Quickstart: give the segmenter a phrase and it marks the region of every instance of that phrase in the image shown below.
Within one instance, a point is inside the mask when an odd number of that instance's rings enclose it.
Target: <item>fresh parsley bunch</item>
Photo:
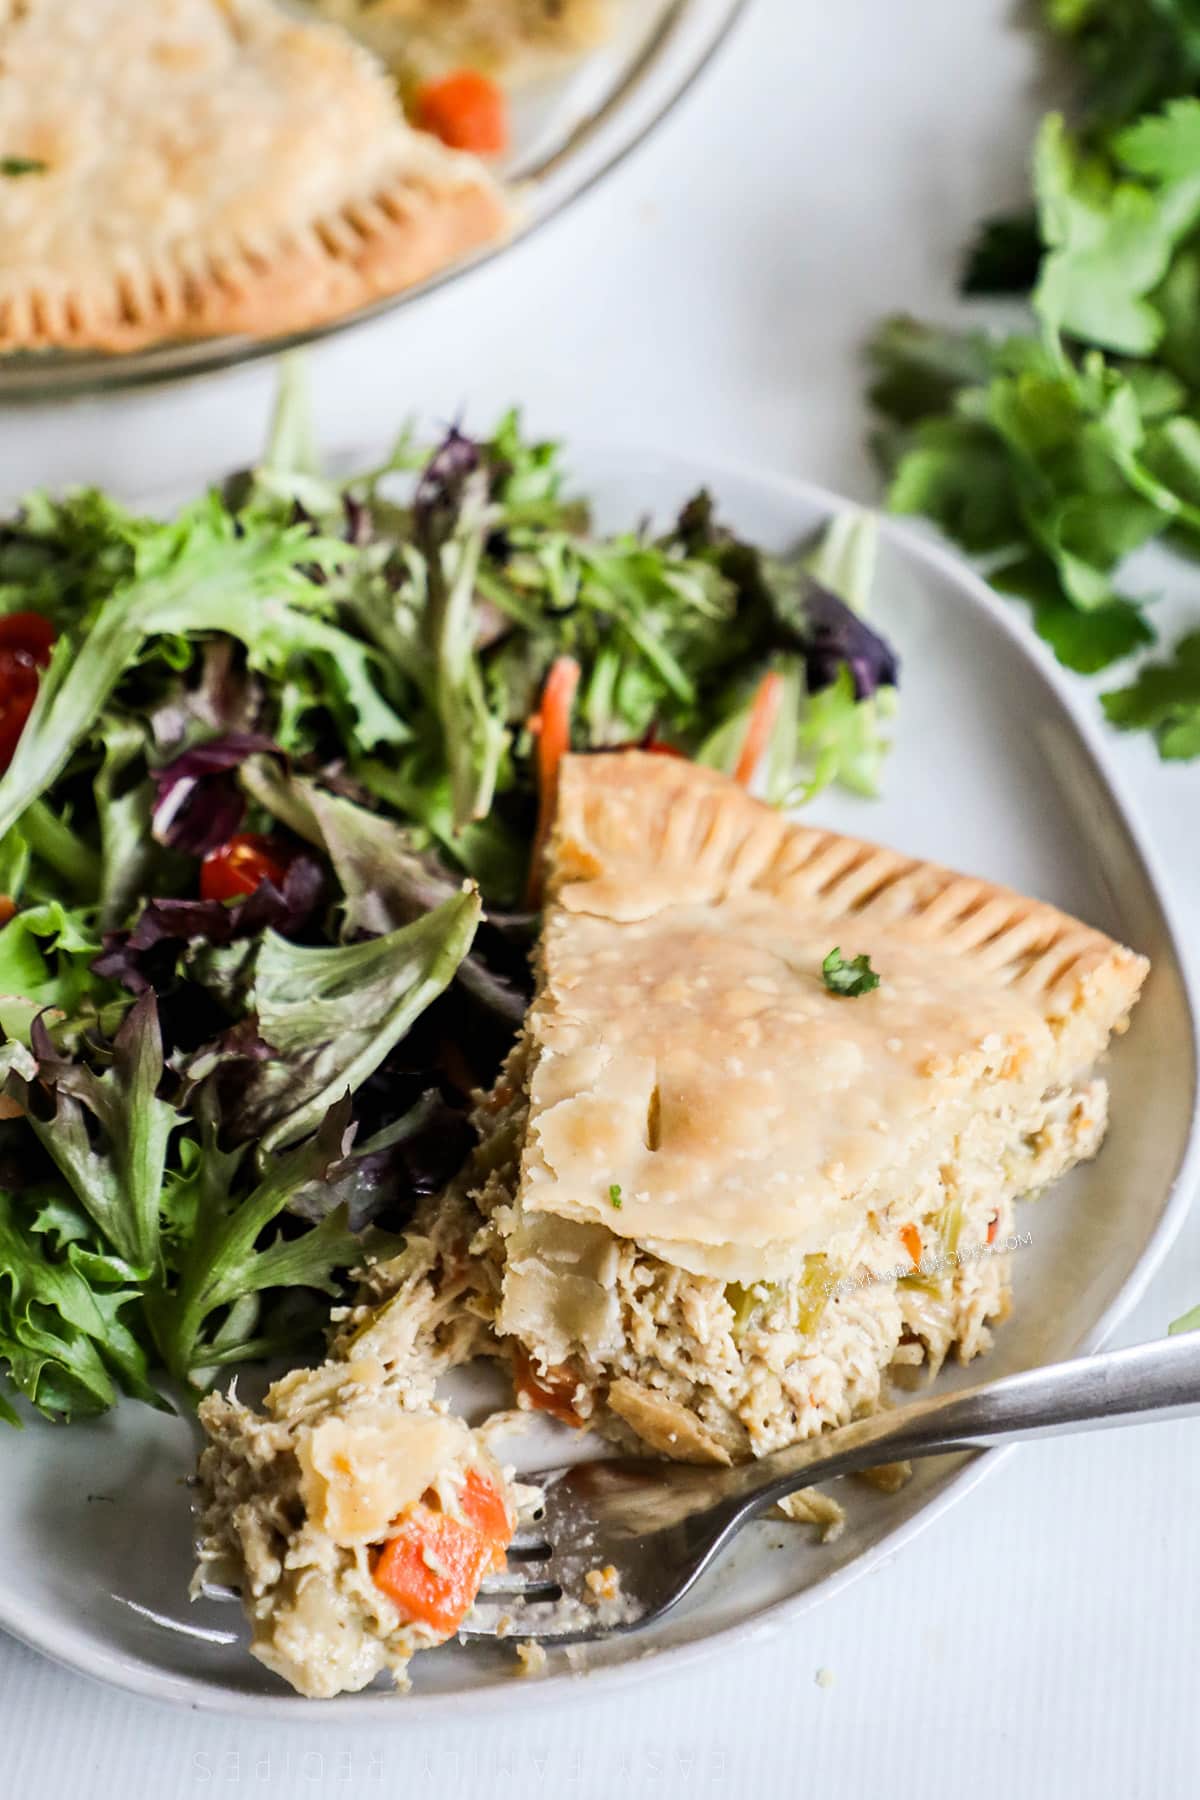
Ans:
[[[896,512],[926,515],[974,556],[996,587],[1030,603],[1036,629],[1068,668],[1091,675],[1155,642],[1145,599],[1128,590],[1122,567],[1130,554],[1161,538],[1193,556],[1200,547],[1200,98],[1200,31],[1182,6],[1142,1],[1053,0],[1050,23],[1081,50],[1087,79],[1076,130],[1053,114],[1042,125],[1034,155],[1035,219],[993,222],[977,245],[968,269],[968,291],[1030,289],[1035,330],[1004,336],[946,331],[902,317],[886,321],[872,342],[873,401],[882,419],[875,442],[889,479],[888,503]],[[1120,729],[1149,729],[1165,759],[1200,755],[1200,663],[1193,633],[1165,661],[1149,665],[1131,684],[1102,697],[1109,720]]]

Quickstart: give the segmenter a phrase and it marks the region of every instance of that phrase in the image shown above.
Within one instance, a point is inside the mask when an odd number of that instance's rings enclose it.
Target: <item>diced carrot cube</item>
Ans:
[[[462,69],[424,85],[417,93],[415,107],[415,124],[432,133],[448,146],[484,157],[502,154],[508,148],[509,132],[505,94],[496,83],[478,71]]]
[[[373,1572],[375,1582],[409,1621],[425,1624],[445,1638],[453,1634],[469,1612],[484,1576],[494,1564],[495,1541],[474,1525],[436,1511],[422,1503],[414,1507],[380,1553]]]

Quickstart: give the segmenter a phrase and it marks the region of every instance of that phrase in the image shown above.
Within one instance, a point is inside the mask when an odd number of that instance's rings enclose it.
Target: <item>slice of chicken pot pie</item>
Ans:
[[[537,991],[521,1040],[475,1116],[480,1141],[462,1172],[415,1220],[402,1255],[371,1268],[322,1368],[286,1376],[257,1414],[230,1396],[204,1401],[202,1570],[241,1585],[259,1657],[307,1695],[360,1687],[385,1668],[401,1679],[412,1652],[453,1634],[523,1498],[492,1464],[483,1440],[433,1405],[433,1380],[443,1369],[486,1353],[508,1357],[524,1403],[676,1459],[727,1461],[751,1457],[877,1408],[890,1374],[980,1352],[1008,1308],[1013,1205],[1098,1149],[1106,1126],[1106,1086],[1093,1067],[1126,1021],[1148,969],[1145,959],[1048,905],[854,839],[790,823],[722,776],[663,755],[625,752],[565,759],[548,859]],[[420,1549],[432,1515],[477,1534],[491,1520],[461,1590],[427,1593],[443,1559]],[[791,1516],[831,1522],[809,1495]]]
[[[481,166],[406,124],[390,77],[359,44],[333,26],[302,20],[269,0],[0,0],[0,139],[13,172],[0,177],[0,349],[73,348],[128,350],[159,340],[227,333],[278,334],[325,322],[422,280],[506,231],[507,203]]]
[[[678,1458],[728,1460],[759,1454],[878,1406],[889,1369],[980,1352],[1009,1307],[1008,1240],[1014,1204],[1097,1150],[1106,1126],[1106,1085],[1092,1070],[1138,996],[1147,961],[1051,906],[857,840],[788,822],[722,776],[668,757],[634,752],[566,759],[550,853],[537,996],[492,1107],[510,1148],[476,1198],[486,1222],[472,1246],[489,1267],[499,1335],[510,1340],[526,1395]],[[849,965],[874,973],[878,984],[838,976]]]

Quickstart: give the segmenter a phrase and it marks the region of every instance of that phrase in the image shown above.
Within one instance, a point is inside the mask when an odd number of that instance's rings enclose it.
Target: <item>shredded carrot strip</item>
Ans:
[[[922,1255],[922,1241],[919,1231],[914,1225],[908,1224],[901,1228],[900,1237],[914,1265],[919,1265]]]
[[[546,678],[539,712],[529,725],[536,738],[536,758],[539,794],[539,810],[531,858],[526,897],[530,908],[540,904],[542,884],[542,863],[556,808],[559,770],[563,756],[569,751],[572,708],[581,673],[579,664],[572,657],[562,656],[555,660]]]
[[[999,1216],[997,1212],[992,1217],[988,1225],[986,1241],[989,1246],[994,1244],[998,1232],[999,1220]]]
[[[775,671],[764,676],[757,689],[751,708],[749,720],[733,778],[744,787],[750,785],[769,743],[783,695],[783,677]]]

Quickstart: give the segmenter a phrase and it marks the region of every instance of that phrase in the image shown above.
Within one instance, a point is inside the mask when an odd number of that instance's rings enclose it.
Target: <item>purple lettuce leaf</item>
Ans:
[[[809,578],[803,598],[803,625],[799,647],[804,660],[807,688],[811,694],[833,685],[843,665],[850,670],[858,702],[867,699],[881,687],[898,685],[899,661],[889,644],[861,616],[829,590]]]
[[[414,520],[419,540],[427,544],[440,542],[450,535],[459,512],[467,483],[481,466],[483,453],[481,445],[452,426],[427,463],[417,483],[413,502]]]
[[[200,858],[226,842],[236,833],[245,814],[246,798],[236,779],[236,771],[248,757],[257,754],[283,754],[271,739],[256,733],[236,731],[193,746],[152,773],[156,794],[152,820],[153,836],[164,845]]]
[[[358,1146],[326,1172],[323,1181],[310,1183],[292,1195],[288,1209],[315,1224],[341,1205],[346,1207],[350,1230],[358,1232],[373,1223],[394,1232],[406,1225],[418,1200],[440,1192],[457,1173],[478,1139],[465,1111],[449,1102],[437,1086],[428,1087],[406,1114]]]
[[[238,939],[256,936],[268,927],[287,937],[306,925],[321,900],[325,877],[318,861],[303,851],[292,858],[280,887],[266,879],[241,903],[171,898],[147,900],[132,930],[105,933],[103,950],[92,966],[95,973],[119,983],[137,995],[152,989],[161,995],[174,984],[184,952],[200,943],[221,948]]]

